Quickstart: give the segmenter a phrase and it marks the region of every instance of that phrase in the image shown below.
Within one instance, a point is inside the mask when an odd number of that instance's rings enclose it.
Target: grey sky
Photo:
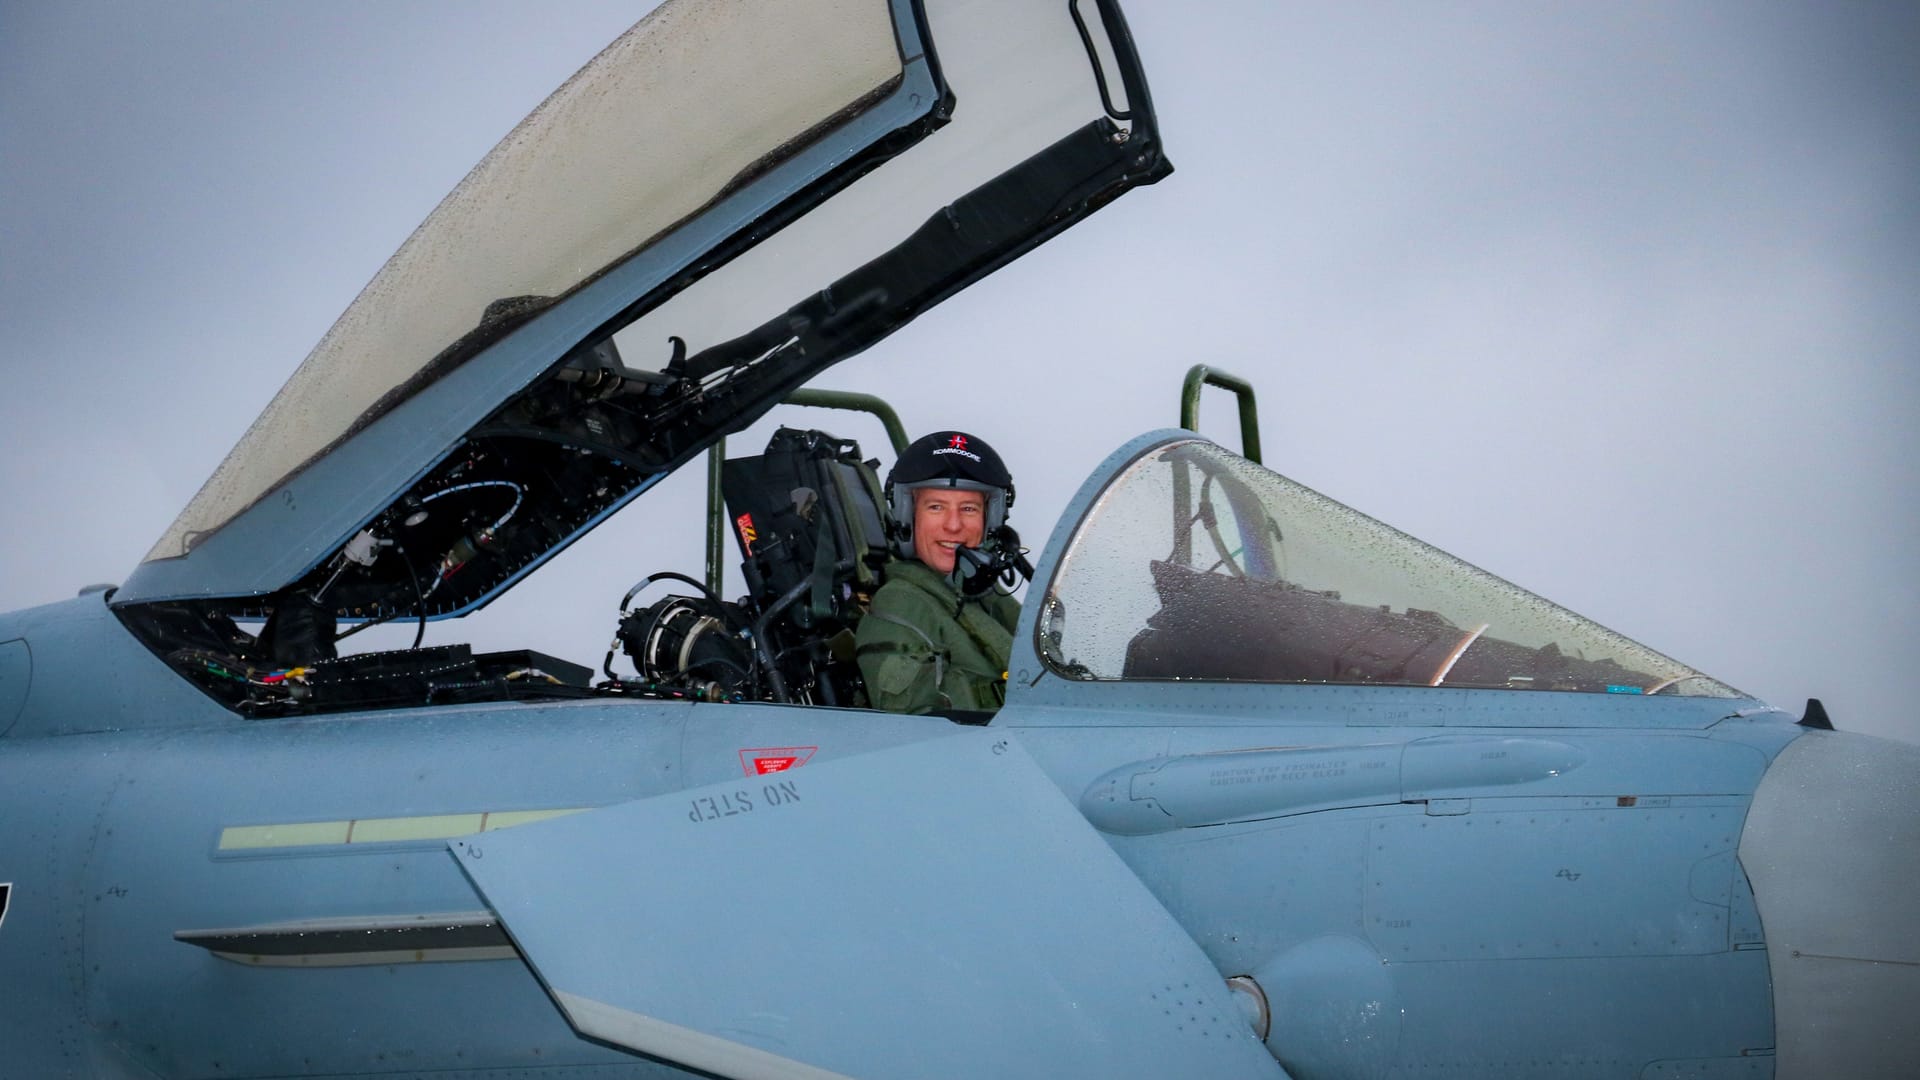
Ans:
[[[1260,389],[1269,466],[1788,709],[1819,695],[1842,728],[1920,739],[1903,673],[1920,646],[1920,437],[1909,417],[1920,396],[1920,74],[1920,8],[1896,4],[1183,4],[1138,0],[1130,6],[1176,175],[1117,203],[824,379],[888,395],[912,427],[969,426],[1001,448],[1021,479],[1014,520],[1037,545],[1088,469],[1131,434],[1172,423],[1179,375],[1198,360],[1252,377]],[[345,305],[435,202],[526,112],[640,13],[626,4],[26,5],[0,0],[0,426],[12,435],[0,478],[0,610],[58,599],[85,583],[123,578]],[[621,515],[466,626],[440,624],[428,639],[489,638],[599,663],[621,592],[654,568],[698,569],[697,485],[675,480],[642,500],[677,512]],[[1208,428],[1232,442],[1226,402],[1208,400]]]

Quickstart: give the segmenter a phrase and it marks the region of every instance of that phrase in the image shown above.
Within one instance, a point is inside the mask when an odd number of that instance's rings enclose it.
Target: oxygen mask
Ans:
[[[963,547],[956,548],[955,571],[959,576],[963,595],[970,597],[984,595],[998,582],[1012,589],[1020,580],[1031,580],[1033,569],[1020,542],[1017,532],[1009,525],[1003,524],[988,532],[978,548]]]

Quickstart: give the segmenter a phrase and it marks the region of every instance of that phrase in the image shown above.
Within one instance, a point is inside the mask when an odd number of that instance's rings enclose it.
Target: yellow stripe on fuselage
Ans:
[[[358,819],[264,825],[230,826],[222,829],[217,850],[230,851],[444,839],[475,834],[583,812],[591,807],[565,808]]]

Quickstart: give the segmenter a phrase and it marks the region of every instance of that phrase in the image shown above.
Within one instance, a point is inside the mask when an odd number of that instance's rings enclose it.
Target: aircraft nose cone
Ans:
[[[1920,746],[1846,733],[1808,731],[1783,750],[1761,780],[1747,818],[1738,854],[1752,884],[1767,943],[1774,990],[1778,1077],[1907,1077],[1920,1054],[1920,1030],[1911,1022],[1911,1004],[1920,998]]]

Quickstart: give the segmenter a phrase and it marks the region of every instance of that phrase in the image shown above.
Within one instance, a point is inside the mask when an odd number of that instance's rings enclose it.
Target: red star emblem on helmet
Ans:
[[[966,436],[957,434],[950,439],[950,447],[954,449],[964,450],[968,441]]]

